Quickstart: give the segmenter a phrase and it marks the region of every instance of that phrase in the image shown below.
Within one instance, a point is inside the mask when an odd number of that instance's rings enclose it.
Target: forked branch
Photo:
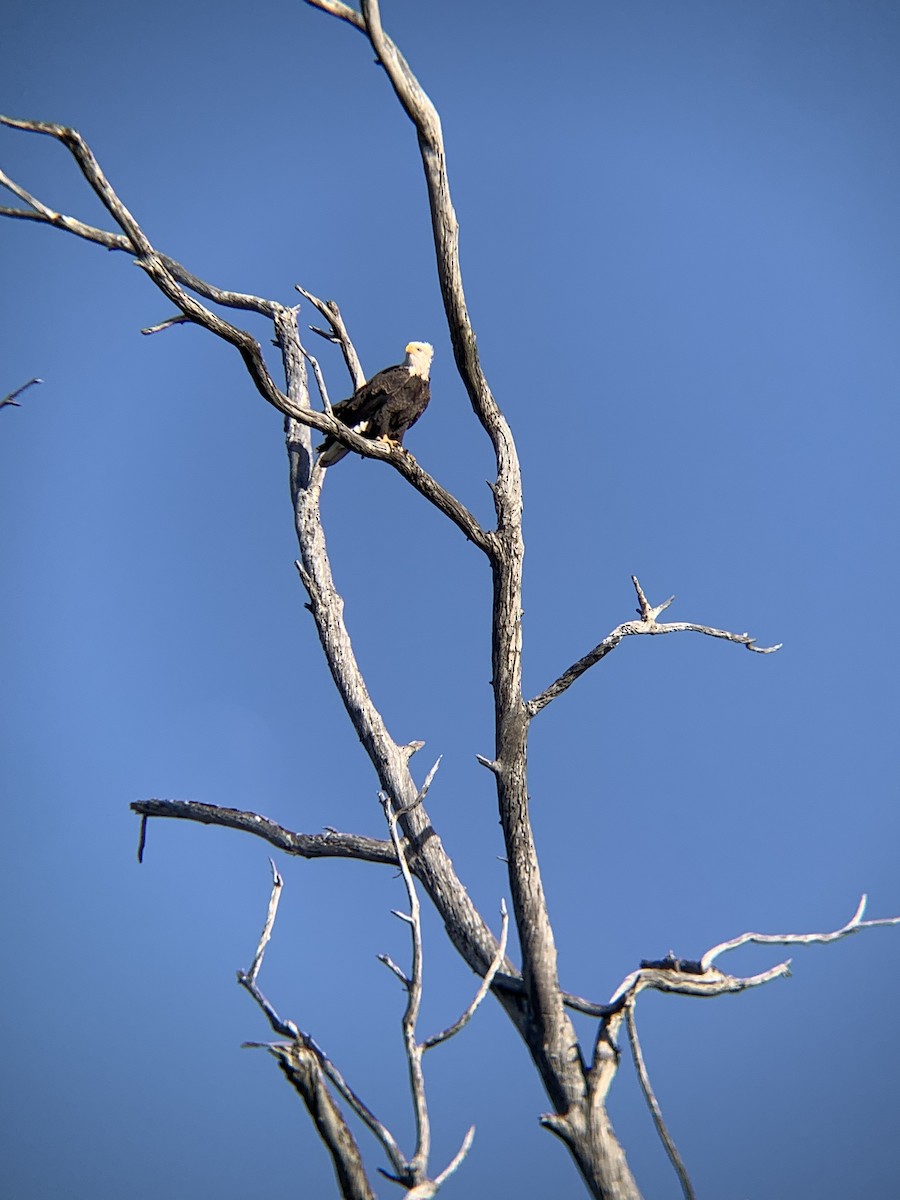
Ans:
[[[638,1038],[635,1015],[635,1005],[640,992],[647,989],[686,995],[709,997],[738,992],[790,975],[790,960],[784,961],[757,975],[746,977],[727,975],[712,965],[719,955],[747,944],[782,945],[828,944],[865,929],[900,925],[900,917],[863,920],[867,897],[863,895],[854,914],[846,924],[835,930],[821,933],[762,934],[749,932],[712,947],[698,960],[679,959],[673,953],[660,960],[645,960],[637,971],[631,973],[613,994],[598,1028],[593,1062],[588,1074],[590,1085],[595,1092],[607,1087],[614,1071],[614,1061],[605,1050],[614,1045],[623,1017],[626,1021],[639,1080],[658,1132],[676,1171],[686,1200],[693,1200],[694,1194],[687,1172],[664,1122],[661,1109],[652,1089]]]
[[[0,183],[29,206],[28,210],[0,207],[0,215],[46,223],[113,250],[128,252],[181,314],[149,327],[144,332],[156,332],[186,320],[199,325],[237,349],[259,394],[281,413],[321,432],[334,435],[357,454],[386,461],[463,532],[465,536],[487,554],[494,553],[494,541],[462,503],[420,467],[406,450],[362,437],[328,414],[297,403],[276,385],[269,372],[258,341],[247,331],[227,321],[196,299],[192,292],[222,306],[255,312],[283,325],[290,310],[287,306],[256,296],[218,289],[193,275],[169,256],[157,251],[105,176],[89,145],[76,130],[58,124],[21,120],[0,115],[0,123],[18,130],[46,135],[61,143],[72,155],[87,182],[122,231],[118,234],[93,227],[52,209],[0,171]],[[349,363],[359,365],[348,339],[338,337]],[[339,313],[334,305],[335,330],[342,328]],[[321,311],[329,309],[328,303],[310,300]]]
[[[408,976],[387,956],[379,955],[380,959],[402,983],[407,993],[407,1003],[402,1023],[417,1130],[416,1149],[399,1180],[414,1188],[432,1186],[436,1189],[440,1182],[456,1169],[471,1144],[474,1128],[470,1128],[462,1147],[446,1169],[434,1181],[429,1181],[427,1171],[430,1148],[430,1128],[422,1059],[426,1051],[449,1040],[465,1027],[488,992],[504,959],[508,933],[508,916],[504,902],[501,906],[502,930],[495,956],[473,1000],[457,1021],[439,1033],[419,1042],[416,1028],[421,1004],[423,984],[423,946],[420,903],[398,824],[400,814],[383,791],[380,797],[399,863],[410,907],[409,914],[394,912],[409,925],[412,943],[412,963]],[[439,758],[426,778],[414,804],[420,804],[432,781],[440,763]]]
[[[780,649],[782,644],[765,647],[756,646],[756,639],[745,633],[738,634],[702,624],[682,622],[660,623],[656,618],[675,601],[673,595],[657,606],[650,606],[636,576],[631,576],[639,601],[639,621],[630,620],[619,625],[589,652],[573,664],[542,692],[528,701],[526,706],[529,717],[534,716],[569,688],[577,679],[619,645],[625,637],[637,635],[659,635],[680,632],[693,632],[743,645],[747,649],[759,654],[771,654]]]

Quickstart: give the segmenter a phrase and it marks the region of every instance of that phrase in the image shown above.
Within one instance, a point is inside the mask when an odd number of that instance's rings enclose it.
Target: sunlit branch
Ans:
[[[529,716],[534,716],[571,686],[577,679],[619,645],[625,637],[639,635],[659,635],[680,632],[694,632],[742,645],[747,649],[759,654],[770,654],[781,648],[781,643],[768,647],[760,647],[755,644],[756,640],[746,633],[738,634],[705,625],[684,622],[662,623],[657,621],[658,615],[672,604],[674,596],[654,607],[649,606],[636,575],[631,577],[638,596],[640,619],[627,621],[619,625],[589,652],[566,670],[547,688],[529,701],[526,706]]]
[[[340,346],[350,375],[353,390],[358,389],[365,381],[365,375],[362,369],[356,349],[350,337],[338,305],[334,300],[322,300],[299,285],[295,285],[295,289],[316,308],[319,313],[326,318],[332,328],[330,333],[312,326],[309,328],[318,335]]]
[[[422,1051],[430,1049],[452,1038],[469,1022],[491,987],[505,956],[508,937],[509,917],[505,901],[501,901],[501,932],[497,952],[491,965],[483,978],[481,985],[467,1008],[455,1023],[442,1031],[427,1038],[422,1044]]]
[[[836,941],[862,930],[882,926],[892,926],[900,924],[900,916],[866,920],[862,919],[867,903],[867,895],[863,894],[854,915],[845,925],[834,931],[822,933],[792,934],[781,934],[769,935],[749,932],[729,941],[721,943],[706,952],[700,962],[704,970],[710,969],[714,960],[721,954],[746,944],[791,945],[826,944]]]
[[[293,1021],[282,1019],[258,986],[258,977],[266,946],[272,934],[283,882],[272,860],[273,885],[265,923],[250,970],[237,972],[238,983],[248,991],[265,1015],[274,1032],[290,1039],[288,1043],[244,1043],[248,1048],[264,1048],[273,1054],[287,1077],[303,1099],[331,1154],[339,1175],[345,1172],[355,1188],[363,1181],[368,1185],[357,1145],[339,1110],[323,1085],[326,1077],[379,1141],[395,1168],[403,1167],[404,1160],[397,1143],[390,1132],[348,1085],[339,1071],[313,1039],[301,1031]],[[370,1190],[355,1194],[373,1195]],[[320,1122],[325,1122],[324,1132]]]

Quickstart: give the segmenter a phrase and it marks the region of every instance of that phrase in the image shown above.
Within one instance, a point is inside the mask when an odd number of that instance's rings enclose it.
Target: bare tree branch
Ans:
[[[199,280],[167,256],[157,252],[107,180],[88,145],[77,131],[56,124],[18,120],[0,115],[0,123],[22,131],[43,134],[61,142],[74,157],[84,177],[124,233],[116,236],[50,210],[3,174],[0,182],[36,208],[32,215],[18,210],[0,210],[0,214],[37,219],[113,249],[123,250],[134,255],[137,263],[187,320],[201,326],[237,349],[260,396],[282,413],[325,434],[331,434],[356,453],[387,462],[460,529],[469,540],[487,554],[494,554],[494,540],[462,503],[421,468],[407,450],[359,435],[328,413],[320,413],[309,406],[297,407],[272,379],[258,342],[249,332],[227,322],[188,294],[185,287],[223,306],[240,308],[267,316],[277,324],[290,310],[275,302],[239,293],[225,292]],[[145,330],[151,332],[178,321],[177,316]],[[340,314],[334,305],[335,329],[341,329]],[[347,357],[352,347],[340,337]],[[331,312],[328,302],[320,302],[327,311]]]
[[[457,368],[477,418],[490,438],[496,456],[495,530],[484,530],[469,510],[417,465],[408,452],[363,438],[334,417],[323,372],[301,342],[296,310],[274,301],[213,288],[155,249],[105,177],[91,150],[76,131],[57,125],[0,118],[12,128],[51,136],[66,146],[121,233],[107,232],[56,212],[2,173],[0,180],[28,209],[0,208],[0,215],[44,223],[132,256],[178,312],[142,332],[157,333],[179,323],[196,323],[237,348],[259,393],[284,416],[300,560],[297,564],[329,668],[355,730],[378,775],[390,842],[330,831],[317,836],[294,833],[258,814],[189,802],[146,800],[131,805],[142,817],[141,851],[149,816],[180,818],[249,831],[291,854],[307,857],[345,857],[400,866],[411,911],[395,914],[411,926],[412,964],[408,973],[381,955],[408,993],[402,1023],[416,1123],[416,1152],[407,1161],[389,1130],[371,1113],[312,1038],[279,1016],[259,988],[258,977],[277,911],[281,880],[275,868],[267,918],[251,968],[237,976],[286,1043],[266,1046],[303,1098],[332,1156],[343,1195],[366,1200],[372,1195],[355,1142],[329,1090],[329,1084],[377,1137],[411,1200],[431,1198],[471,1146],[472,1129],[446,1169],[432,1180],[427,1175],[431,1136],[421,1056],[463,1028],[492,988],[529,1048],[554,1108],[541,1122],[565,1142],[593,1195],[604,1200],[638,1200],[639,1193],[605,1111],[606,1094],[618,1068],[617,1032],[626,1020],[641,1085],[688,1198],[694,1196],[649,1084],[633,1014],[638,994],[646,988],[705,997],[740,991],[790,973],[787,961],[751,978],[726,975],[712,964],[718,955],[749,942],[784,944],[832,941],[863,928],[900,923],[900,918],[862,921],[866,897],[849,923],[831,934],[745,935],[714,947],[699,961],[668,958],[642,962],[604,1006],[564,992],[559,985],[557,957],[529,815],[526,763],[530,720],[627,636],[690,631],[740,644],[757,653],[770,654],[780,647],[758,647],[752,637],[698,624],[659,622],[673,598],[652,607],[635,576],[639,619],[623,623],[527,704],[522,693],[522,486],[513,437],[484,377],[463,290],[456,215],[451,201],[440,117],[408,64],[382,27],[378,0],[362,0],[360,13],[339,0],[307,1],[365,34],[416,132],[428,191],[439,281]],[[496,757],[477,759],[494,774],[522,964],[520,976],[506,958],[508,919],[504,906],[499,943],[469,897],[423,807],[441,758],[417,788],[408,765],[419,741],[400,744],[391,736],[360,671],[343,618],[343,600],[334,586],[319,509],[324,472],[313,460],[310,429],[333,436],[355,453],[386,461],[486,554],[493,576],[492,655]],[[483,979],[471,1004],[453,1025],[420,1043],[416,1031],[422,998],[423,950],[417,880],[425,887],[458,951]],[[285,374],[285,390],[275,385],[258,341],[199,302],[197,298],[263,315],[273,322]],[[297,287],[298,291],[325,319],[331,331],[309,328],[340,347],[355,389],[365,378],[338,306]],[[567,1007],[600,1018],[592,1062],[587,1068]],[[311,408],[306,361],[313,368],[325,412]]]
[[[457,1153],[445,1169],[436,1176],[434,1180],[435,1190],[441,1186],[458,1168],[468,1153],[474,1140],[475,1126],[470,1126]]]
[[[640,1194],[605,1115],[594,1119],[585,1109],[588,1099],[576,1032],[566,1012],[558,978],[557,951],[549,918],[531,824],[526,773],[528,718],[522,694],[522,487],[518,457],[509,427],[494,399],[482,371],[464,295],[458,245],[458,223],[451,199],[440,118],[403,57],[382,29],[378,0],[362,0],[361,11],[366,33],[404,109],[416,127],[429,198],[438,275],[456,364],[478,419],[491,439],[497,462],[497,479],[492,489],[498,522],[489,553],[493,576],[492,655],[496,751],[492,769],[497,789],[499,814],[505,842],[513,909],[522,957],[523,992],[512,1005],[512,992],[499,993],[530,1051],[558,1116],[556,1131],[565,1141],[594,1195],[633,1200]],[[332,0],[309,0],[314,5],[362,29],[352,10]],[[388,786],[383,789],[403,808],[404,800]],[[603,1135],[598,1137],[592,1123],[602,1118]],[[482,961],[478,972],[483,974],[489,963]]]
[[[273,883],[265,924],[249,972],[237,971],[237,981],[247,990],[263,1011],[275,1032],[290,1039],[287,1043],[269,1044],[265,1046],[273,1055],[288,1080],[302,1098],[330,1155],[342,1197],[346,1200],[375,1200],[356,1141],[340,1110],[329,1093],[325,1081],[323,1058],[317,1047],[299,1031],[293,1022],[282,1020],[260,989],[257,980],[267,944],[273,931],[283,882],[274,862],[270,859]]]
[[[656,1128],[680,1181],[685,1200],[695,1200],[695,1193],[677,1148],[666,1127],[661,1110],[650,1083],[639,1040],[634,1013],[634,1002],[633,997],[626,1006],[625,1010],[634,1061],[643,1093],[651,1112]]]
[[[301,1097],[315,1124],[317,1130],[331,1157],[341,1195],[346,1200],[375,1200],[375,1194],[368,1182],[358,1146],[340,1110],[328,1092],[321,1065],[315,1053],[299,1040],[290,1043],[274,1044],[269,1048],[285,1076]]]
[[[131,803],[131,809],[145,818],[153,817],[186,820],[240,830],[262,838],[274,847],[289,854],[309,859],[320,858],[345,858],[397,866],[396,853],[389,841],[340,832],[330,829],[321,834],[312,835],[293,832],[268,818],[254,812],[189,801],[149,799]]]
[[[29,388],[34,385],[42,384],[44,380],[34,377],[8,394],[0,400],[0,409],[7,406],[20,406],[16,398]]]
[[[828,933],[782,934],[768,935],[749,932],[729,941],[720,944],[708,950],[699,963],[703,970],[709,970],[714,960],[721,954],[749,943],[758,944],[787,945],[828,944],[865,929],[883,926],[893,926],[900,925],[900,916],[866,920],[862,919],[867,903],[867,895],[863,894],[854,914],[846,924],[838,929]]]
[[[742,991],[790,975],[790,961],[784,961],[756,975],[745,977],[727,975],[712,965],[715,959],[721,954],[746,944],[793,945],[828,944],[865,929],[900,925],[900,916],[863,920],[867,897],[863,895],[855,913],[847,923],[834,931],[821,933],[790,933],[769,935],[750,932],[712,947],[698,960],[679,959],[672,953],[662,960],[645,961],[621,983],[610,999],[607,1014],[614,1016],[619,1014],[626,1004],[642,990],[649,989],[686,995],[713,996]]]
[[[357,1145],[339,1110],[328,1093],[324,1083],[326,1077],[379,1141],[396,1170],[401,1169],[405,1161],[393,1136],[349,1086],[333,1063],[310,1036],[300,1031],[294,1022],[282,1019],[260,989],[257,980],[265,949],[273,929],[283,882],[272,859],[273,885],[266,920],[250,971],[237,971],[237,980],[250,994],[265,1014],[273,1030],[281,1036],[291,1039],[288,1043],[244,1043],[249,1048],[265,1048],[275,1056],[287,1077],[304,1100],[332,1156],[342,1189],[345,1174],[357,1187],[360,1175],[366,1180]],[[320,1120],[325,1120],[325,1132],[319,1126]]]
[[[255,982],[261,967],[266,947],[271,937],[277,913],[278,906],[283,885],[283,881],[272,858],[269,861],[273,876],[273,886],[265,923],[251,967],[247,975],[248,981]]]
[[[354,391],[361,387],[366,380],[354,345],[350,338],[340,310],[336,302],[332,300],[323,300],[296,284],[295,289],[316,308],[319,313],[324,316],[331,326],[331,334],[310,325],[310,329],[327,340],[337,343],[342,351]]]
[[[674,595],[656,607],[649,606],[636,575],[631,577],[640,602],[639,621],[628,621],[619,625],[587,654],[572,665],[547,688],[529,701],[526,706],[529,718],[534,716],[565,691],[583,674],[591,667],[600,661],[626,637],[643,634],[656,635],[690,631],[740,644],[747,649],[760,654],[769,654],[781,649],[781,643],[765,648],[756,646],[755,639],[746,633],[738,634],[708,626],[692,623],[660,623],[655,619],[674,601]]]
[[[497,952],[492,963],[485,975],[479,988],[470,1004],[457,1021],[442,1031],[427,1038],[422,1044],[423,1052],[452,1038],[469,1022],[491,987],[505,956],[508,936],[509,916],[505,901],[501,901],[501,932]]]
[[[431,1144],[430,1120],[428,1110],[422,1061],[423,1048],[418,1044],[416,1028],[421,1005],[423,973],[423,948],[419,899],[401,839],[397,815],[388,796],[382,792],[380,797],[399,863],[410,907],[410,914],[395,913],[409,924],[412,943],[412,961],[410,973],[406,981],[407,1002],[402,1021],[402,1026],[416,1125],[416,1145],[414,1154],[407,1164],[408,1175],[403,1179],[416,1186],[426,1178]]]

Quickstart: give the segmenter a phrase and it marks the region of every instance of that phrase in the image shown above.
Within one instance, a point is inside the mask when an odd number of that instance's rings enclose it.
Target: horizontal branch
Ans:
[[[747,944],[792,945],[828,944],[865,929],[883,926],[893,926],[900,925],[900,916],[896,917],[862,920],[867,902],[867,895],[863,894],[852,918],[843,926],[833,932],[800,934],[781,934],[769,935],[749,932],[729,941],[723,942],[709,950],[700,961],[700,965],[703,970],[708,970],[715,959],[721,954]]]
[[[751,651],[761,654],[769,654],[781,649],[781,643],[768,647],[760,647],[755,644],[756,640],[747,633],[738,634],[706,625],[684,622],[660,623],[656,617],[674,601],[674,595],[656,607],[649,606],[636,575],[631,577],[640,603],[639,620],[625,622],[619,625],[590,651],[566,670],[545,690],[526,703],[526,710],[530,718],[534,716],[571,686],[577,679],[619,645],[624,638],[637,635],[659,635],[680,632],[693,632],[739,644]]]
[[[672,954],[661,960],[643,962],[638,970],[630,974],[611,997],[607,1012],[610,1016],[620,1012],[629,999],[645,989],[696,996],[714,996],[742,991],[790,975],[790,961],[786,960],[757,975],[746,977],[728,975],[713,966],[715,957],[746,944],[792,945],[828,944],[865,929],[900,925],[900,916],[880,919],[862,920],[868,898],[864,893],[853,916],[847,923],[834,931],[826,932],[776,934],[772,935],[749,932],[713,947],[698,960],[679,959]]]
[[[131,810],[146,818],[153,817],[188,820],[204,824],[236,829],[258,836],[285,853],[310,859],[319,858],[346,858],[394,866],[399,865],[393,846],[389,841],[328,829],[322,834],[312,835],[293,832],[266,817],[253,812],[190,801],[147,799],[130,804]]]

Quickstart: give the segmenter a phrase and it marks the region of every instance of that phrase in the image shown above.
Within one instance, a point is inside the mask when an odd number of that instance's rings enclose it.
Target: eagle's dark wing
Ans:
[[[386,368],[360,387],[352,396],[333,407],[333,414],[345,424],[367,438],[373,439],[386,437],[400,444],[406,431],[421,415],[430,400],[429,380],[412,373],[404,364]],[[343,458],[349,451],[330,435],[319,447],[321,465],[329,466]]]
[[[429,403],[430,395],[429,380],[400,367],[398,377],[386,380],[377,405],[369,416],[366,437],[386,437],[401,445],[405,433],[420,417]]]

